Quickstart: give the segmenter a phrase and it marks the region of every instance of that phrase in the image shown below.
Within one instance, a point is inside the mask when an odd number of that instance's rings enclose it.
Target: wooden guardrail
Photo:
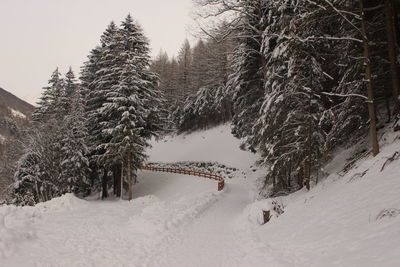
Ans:
[[[165,168],[148,166],[147,166],[142,166],[141,169],[144,170],[159,172],[164,172],[182,174],[195,176],[202,177],[218,181],[218,191],[224,190],[223,189],[225,184],[224,179],[223,177],[209,173],[198,172],[194,171],[181,169]]]

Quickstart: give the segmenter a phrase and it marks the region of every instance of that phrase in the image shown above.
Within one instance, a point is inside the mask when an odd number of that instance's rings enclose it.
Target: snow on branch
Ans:
[[[322,0],[332,7],[332,9],[336,12],[347,22],[355,29],[361,34],[362,37],[366,39],[364,35],[359,28],[355,25],[343,14],[345,12],[338,9],[328,0]],[[358,19],[360,20],[361,19],[359,15],[350,12],[346,12],[346,14],[350,14],[354,16]]]
[[[368,98],[366,96],[358,94],[350,93],[352,94],[340,94],[334,93],[322,92],[322,94],[330,96],[345,97],[358,97],[362,98],[366,100],[368,100]]]

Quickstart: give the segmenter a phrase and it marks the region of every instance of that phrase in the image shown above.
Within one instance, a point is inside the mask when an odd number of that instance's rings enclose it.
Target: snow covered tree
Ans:
[[[60,82],[57,86],[45,88],[42,99],[48,99],[52,101],[42,101],[44,106],[39,106],[36,111],[45,111],[43,116],[34,125],[30,130],[26,141],[24,153],[18,164],[12,196],[16,204],[34,204],[38,202],[50,200],[52,198],[68,192],[81,193],[86,193],[88,186],[87,176],[88,168],[88,161],[86,157],[87,150],[85,145],[87,134],[84,125],[85,121],[85,117],[83,112],[82,99],[79,89],[71,69],[66,75],[65,82]],[[53,75],[55,84],[62,79],[57,71]],[[52,92],[53,88],[57,93]]]
[[[161,128],[162,121],[160,118],[161,109],[159,109],[161,101],[158,94],[155,89],[157,81],[157,76],[149,71],[150,62],[148,42],[139,26],[135,24],[129,14],[122,24],[118,33],[117,46],[123,53],[118,54],[116,61],[118,64],[113,65],[111,70],[118,78],[118,82],[112,86],[110,91],[106,95],[106,99],[102,111],[105,115],[107,119],[100,124],[103,126],[102,134],[112,137],[99,146],[105,150],[105,154],[101,158],[107,161],[118,162],[127,168],[127,177],[129,188],[129,199],[132,199],[133,175],[133,171],[138,169],[144,160],[144,149],[148,145],[146,140],[151,137],[156,135]]]
[[[90,179],[94,189],[103,188],[103,197],[107,197],[108,193],[107,189],[108,183],[108,172],[113,167],[113,163],[105,160],[104,154],[105,150],[101,148],[101,144],[110,140],[111,137],[103,132],[102,122],[107,120],[102,110],[105,102],[107,93],[111,91],[111,87],[118,82],[118,75],[114,73],[112,68],[117,64],[117,57],[121,50],[118,50],[117,43],[118,27],[112,21],[102,35],[100,40],[101,45],[92,50],[88,60],[82,70],[81,80],[85,99],[86,126],[88,133],[87,145],[89,150],[89,155],[91,170]],[[98,177],[101,176],[101,181]]]
[[[105,151],[105,156],[117,162],[121,162],[123,166],[126,166],[127,174],[127,178],[129,186],[129,199],[132,199],[133,175],[133,169],[138,169],[145,158],[144,151],[147,144],[141,134],[144,130],[145,120],[143,117],[146,113],[143,101],[140,97],[139,90],[141,90],[143,85],[139,75],[134,71],[133,66],[127,66],[126,70],[122,75],[121,80],[118,85],[113,87],[115,90],[107,94],[107,101],[104,105],[104,112],[110,115],[115,119],[104,122],[105,129],[103,131],[112,136],[111,140],[104,145]]]
[[[61,158],[60,147],[62,131],[58,121],[52,120],[48,123],[42,124],[31,130],[25,148],[25,153],[19,161],[15,176],[16,180],[14,185],[13,196],[15,203],[25,205],[27,204],[32,205],[39,202],[47,201],[54,197],[62,195],[62,191],[59,176],[61,172]]]
[[[226,33],[236,40],[236,46],[230,61],[231,74],[226,84],[226,94],[233,95],[233,132],[237,137],[244,138],[245,147],[261,152],[263,162],[271,167],[266,179],[266,186],[273,185],[272,194],[287,193],[305,185],[309,188],[312,172],[317,176],[319,164],[326,159],[327,152],[350,140],[355,140],[366,133],[367,120],[365,84],[372,79],[363,77],[363,67],[365,60],[362,54],[363,35],[361,35],[357,1],[293,1],[289,0],[269,1],[243,1],[197,0],[204,12],[202,18],[221,17],[225,18]],[[376,49],[371,49],[372,71],[377,76],[372,76],[376,97],[384,99],[387,76],[382,45],[382,13],[376,0],[367,4],[368,15],[367,28]]]
[[[60,108],[57,102],[62,93],[63,87],[63,80],[59,71],[57,67],[56,70],[53,72],[49,81],[49,85],[43,88],[44,90],[41,97],[39,102],[37,104],[38,107],[35,109],[32,115],[32,120],[36,122],[43,122],[47,120],[51,116],[60,111],[59,108]]]
[[[265,1],[257,0],[259,1],[241,1],[240,6],[240,11],[238,15],[241,19],[241,23],[235,27],[238,32],[236,36],[237,44],[232,56],[231,63],[232,72],[227,83],[227,89],[233,98],[233,110],[235,110],[232,121],[232,133],[239,138],[250,137],[252,134],[251,130],[257,117],[261,105],[264,92],[264,76],[265,60],[261,52],[262,34],[267,24],[265,17],[268,11],[267,5]]]
[[[78,90],[78,86],[77,81],[75,77],[75,75],[71,67],[70,67],[68,71],[65,75],[63,87],[63,89],[59,98],[58,104],[61,112],[62,112],[64,116],[68,114],[73,110],[72,107],[73,98],[77,96],[75,95]]]
[[[90,188],[90,182],[88,177],[90,172],[89,168],[88,149],[86,145],[87,135],[88,135],[85,123],[85,117],[83,101],[79,90],[75,90],[69,95],[70,103],[70,112],[65,116],[64,120],[67,127],[64,130],[63,135],[63,139],[61,140],[62,148],[61,170],[60,179],[63,184],[65,192],[81,193],[86,194]]]
[[[155,135],[163,129],[165,112],[161,109],[162,95],[156,88],[158,77],[153,72],[149,71],[150,62],[148,42],[142,31],[141,27],[133,21],[132,17],[128,15],[119,28],[112,22],[101,37],[101,46],[93,50],[83,70],[83,84],[85,95],[85,108],[88,120],[87,126],[89,134],[88,143],[94,189],[101,186],[103,198],[108,196],[108,174],[111,170],[114,175],[114,192],[117,196],[121,196],[121,178],[122,168],[132,170],[124,173],[133,174],[133,170],[138,168],[144,159],[143,149],[147,144],[147,139]],[[132,185],[132,175],[128,179],[131,199]],[[99,172],[103,173],[101,181],[98,176]]]

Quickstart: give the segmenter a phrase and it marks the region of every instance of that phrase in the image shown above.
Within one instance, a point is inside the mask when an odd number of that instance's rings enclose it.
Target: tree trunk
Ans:
[[[131,175],[133,175],[133,179],[134,183],[132,184],[134,184],[138,183],[137,178],[137,170],[133,170],[133,174]]]
[[[316,154],[315,152],[316,158],[316,169],[315,178],[316,176],[315,180],[315,184],[318,184],[319,180],[319,166],[320,154],[318,149],[316,149]]]
[[[124,190],[123,192],[124,186],[124,170],[125,172],[124,168],[125,166],[123,162],[121,165],[121,170],[120,185],[120,198],[123,199],[123,194]]]
[[[102,179],[102,199],[104,199],[108,197],[108,171],[105,167],[103,170],[104,171]]]
[[[398,11],[399,9],[398,4],[395,0],[391,0],[392,8],[392,13],[394,21],[394,22],[395,41],[398,48],[400,45],[399,40],[400,42],[399,36],[400,38],[400,32],[398,16]]]
[[[396,115],[400,111],[399,90],[400,87],[399,82],[399,77],[397,61],[397,52],[396,37],[394,15],[395,14],[393,5],[392,0],[385,0],[385,6],[386,26],[388,43],[388,47],[390,64],[390,68],[392,84],[393,95],[394,105],[394,112]]]
[[[114,167],[113,175],[114,179],[114,193],[117,197],[121,197],[121,178],[122,173],[121,164],[116,164]]]
[[[133,184],[132,167],[132,157],[131,153],[128,153],[127,166],[127,172],[128,186],[128,199],[131,200],[133,199]]]
[[[290,158],[289,162],[289,166],[286,168],[288,168],[287,171],[288,172],[287,175],[287,180],[288,188],[291,189],[291,174],[292,170],[291,163],[292,165],[292,161]]]
[[[113,195],[116,196],[117,190],[117,180],[116,169],[116,165],[114,165],[113,168]]]
[[[379,146],[377,138],[376,121],[376,116],[375,112],[374,99],[372,81],[372,74],[370,61],[369,50],[369,43],[368,39],[364,13],[364,7],[363,0],[359,0],[359,6],[361,18],[361,29],[363,41],[365,64],[366,78],[368,82],[367,86],[368,98],[368,107],[370,122],[370,134],[372,149],[373,156],[376,156],[379,152]]]
[[[304,184],[304,178],[303,167],[301,167],[298,172],[297,176],[297,180],[298,184],[300,187],[301,188],[303,188]]]
[[[309,114],[308,129],[308,175],[307,175],[305,183],[307,190],[310,190],[310,185],[312,166],[312,105],[312,93],[310,88],[309,97],[309,101],[308,106],[309,104],[309,111],[308,109]]]

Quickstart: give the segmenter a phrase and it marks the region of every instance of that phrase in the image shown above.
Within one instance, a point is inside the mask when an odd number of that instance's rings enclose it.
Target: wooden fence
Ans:
[[[218,191],[219,191],[223,190],[225,182],[223,177],[209,173],[198,172],[189,170],[180,169],[164,168],[148,166],[142,166],[141,169],[144,170],[159,172],[164,172],[182,174],[195,176],[202,177],[218,181]]]

